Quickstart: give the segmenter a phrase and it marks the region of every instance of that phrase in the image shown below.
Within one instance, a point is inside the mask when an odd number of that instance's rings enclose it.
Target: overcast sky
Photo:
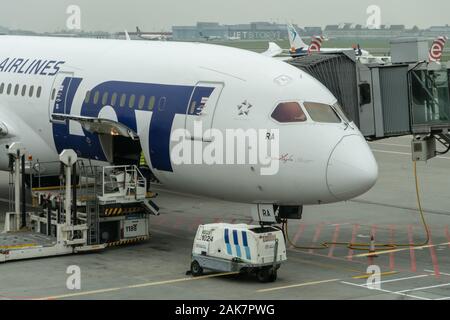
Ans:
[[[19,0],[2,0],[2,5],[0,13],[0,25],[10,28],[17,28],[38,31],[53,31],[65,29],[67,17],[66,8],[72,4],[80,6],[82,14],[82,29],[86,31],[100,30],[107,31],[121,31],[125,29],[133,30],[137,24],[145,31],[153,31],[170,30],[171,25],[192,25],[199,21],[212,21],[224,24],[245,23],[253,21],[268,21],[284,23],[288,21],[295,23],[301,26],[322,26],[347,22],[361,23],[365,25],[368,17],[366,10],[369,5],[378,5],[381,9],[381,24],[403,24],[410,26],[428,27],[432,25],[441,25],[450,24],[450,0],[302,0],[164,0]]]

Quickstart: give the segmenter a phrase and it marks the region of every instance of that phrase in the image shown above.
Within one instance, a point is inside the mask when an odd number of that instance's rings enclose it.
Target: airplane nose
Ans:
[[[378,167],[372,152],[363,137],[358,135],[351,135],[343,138],[337,145],[329,158],[327,170],[327,182],[328,188],[333,196],[340,200],[349,200],[365,193],[373,187],[378,177]]]

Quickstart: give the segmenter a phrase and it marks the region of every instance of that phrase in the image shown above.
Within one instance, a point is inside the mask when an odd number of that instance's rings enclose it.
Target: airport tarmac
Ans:
[[[282,266],[274,283],[262,284],[249,276],[208,274],[203,277],[194,278],[184,275],[189,266],[193,238],[198,224],[221,221],[230,222],[250,222],[251,218],[246,206],[237,204],[161,191],[156,201],[161,207],[161,216],[152,217],[151,240],[127,247],[115,247],[99,253],[14,262],[0,265],[0,299],[303,299],[445,299],[450,300],[450,196],[450,154],[418,165],[422,202],[433,239],[427,246],[411,247],[400,247],[388,252],[380,252],[376,258],[367,258],[367,251],[352,251],[344,245],[319,250],[297,249],[289,246],[287,263]],[[378,243],[421,243],[426,239],[417,209],[409,136],[369,143],[378,161],[380,174],[376,186],[366,194],[352,201],[329,205],[306,207],[301,221],[290,221],[289,236],[299,246],[317,245],[324,241],[343,242],[368,242],[373,233]],[[81,290],[70,291],[66,288],[67,268],[70,264],[81,267]],[[379,265],[382,273],[380,288],[372,289],[367,286],[367,267],[371,264]],[[0,199],[7,200],[7,175],[1,175]],[[0,208],[2,213],[8,206],[4,201]]]

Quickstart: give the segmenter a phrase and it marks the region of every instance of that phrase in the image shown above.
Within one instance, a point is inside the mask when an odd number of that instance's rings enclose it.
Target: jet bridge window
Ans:
[[[323,123],[340,123],[341,121],[340,117],[336,113],[331,106],[324,104],[319,103],[305,102],[304,104],[305,108],[313,121]]]
[[[281,123],[303,122],[307,120],[306,116],[301,107],[297,102],[286,102],[278,104],[278,105],[273,112],[271,116],[272,118]]]

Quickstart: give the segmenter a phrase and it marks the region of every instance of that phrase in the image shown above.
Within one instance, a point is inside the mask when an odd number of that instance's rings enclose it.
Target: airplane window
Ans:
[[[138,107],[140,109],[142,109],[144,107],[145,101],[145,96],[141,95],[143,96],[140,96]]]
[[[280,103],[272,113],[271,117],[281,123],[298,122],[303,122],[307,120],[306,116],[300,106],[297,102],[286,102],[284,103]]]
[[[152,96],[149,101],[148,108],[151,112],[154,108],[155,102],[155,98],[156,97]]]
[[[42,88],[40,85],[37,89],[37,93],[36,94],[37,98],[40,98],[41,94]]]
[[[11,92],[12,86],[12,85],[13,84],[8,84],[7,91],[8,96]]]
[[[32,97],[34,92],[34,86],[30,86],[29,93],[29,97]]]
[[[166,103],[166,99],[167,101],[166,97],[161,97],[159,100],[158,106],[158,110],[161,111],[163,111],[165,109]]]
[[[19,86],[20,88],[19,84],[16,84],[15,87],[14,91],[14,95],[17,96],[19,91]]]
[[[22,96],[24,97],[26,93],[26,85],[23,85],[21,93]]]
[[[4,88],[4,87],[5,86],[3,82],[0,86],[0,94],[3,94]]]
[[[136,97],[134,94],[130,96],[129,102],[129,106],[130,108],[134,108]]]
[[[118,94],[114,92],[112,95],[111,100],[111,106],[115,107],[114,106],[116,105],[117,101]]]
[[[53,101],[55,99],[56,93],[56,89],[54,89],[56,88],[52,89],[51,100]]]
[[[99,100],[100,95],[99,91],[96,91],[94,95],[93,103],[96,104],[100,101]]]
[[[312,120],[323,123],[340,123],[341,121],[340,117],[338,116],[331,106],[324,104],[319,103],[305,102],[304,105],[306,109]]]
[[[126,102],[126,98],[127,98],[126,94],[122,94],[121,96],[120,103],[120,107],[124,107]]]
[[[106,91],[103,95],[102,100],[102,105],[105,106],[107,104],[108,100],[109,93],[107,92]]]
[[[91,94],[91,92],[89,89],[86,93],[85,99],[84,103],[89,103]]]

